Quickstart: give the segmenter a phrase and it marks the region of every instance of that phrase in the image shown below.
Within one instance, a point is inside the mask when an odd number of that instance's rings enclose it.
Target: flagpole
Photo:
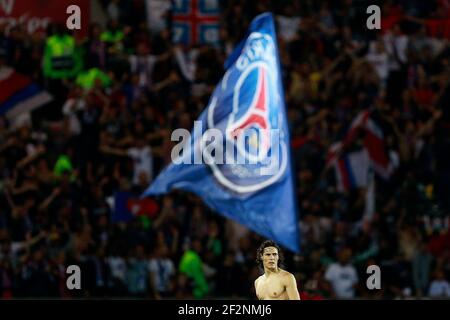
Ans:
[[[368,177],[369,181],[366,193],[365,207],[363,216],[362,220],[363,224],[368,223],[370,223],[373,219],[373,218],[375,211],[375,179],[374,172],[373,168],[370,167]]]

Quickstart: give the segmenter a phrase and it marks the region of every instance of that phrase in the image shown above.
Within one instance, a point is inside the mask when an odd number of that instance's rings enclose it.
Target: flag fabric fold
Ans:
[[[350,189],[362,187],[366,187],[368,184],[369,170],[370,168],[369,157],[368,153],[366,149],[359,150],[361,151],[352,152],[342,156],[335,164],[335,170],[336,174],[337,186],[338,191],[343,192],[349,191]]]
[[[367,110],[361,112],[355,117],[343,140],[333,143],[328,149],[326,164],[326,168],[343,166],[342,165],[346,160],[347,149],[356,139],[361,132],[363,135],[363,148],[367,151],[370,165],[367,169],[372,168],[380,176],[386,180],[390,177],[393,172],[394,166],[391,162],[386,147],[384,135],[383,131],[377,122],[375,121],[371,111]],[[339,186],[339,178],[338,180],[338,188]]]
[[[8,67],[2,67],[0,70],[0,116],[5,116],[11,119],[13,119],[20,115],[31,111],[51,101],[52,97],[49,93],[43,90],[28,77],[17,72],[13,69]]]

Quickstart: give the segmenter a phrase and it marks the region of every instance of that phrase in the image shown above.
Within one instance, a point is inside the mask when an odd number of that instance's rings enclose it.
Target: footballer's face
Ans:
[[[262,260],[264,268],[265,269],[272,270],[276,270],[278,267],[278,263],[279,257],[277,248],[273,247],[265,247],[262,256]]]

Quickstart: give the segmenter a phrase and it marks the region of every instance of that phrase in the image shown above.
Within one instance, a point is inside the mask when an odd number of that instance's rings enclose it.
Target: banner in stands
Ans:
[[[194,44],[205,44],[216,45],[219,40],[219,18],[220,8],[218,0],[179,0],[174,2],[172,17],[172,24],[173,40],[175,43]]]
[[[66,13],[68,7],[72,5],[76,5],[80,7],[81,15],[81,30],[75,30],[78,36],[84,36],[88,34],[88,27],[90,19],[90,4],[89,0],[35,0],[31,1],[27,0],[0,0],[0,26],[3,26],[8,31],[18,25],[24,25],[27,31],[32,34],[44,31],[53,22],[66,24],[66,21],[70,14]]]

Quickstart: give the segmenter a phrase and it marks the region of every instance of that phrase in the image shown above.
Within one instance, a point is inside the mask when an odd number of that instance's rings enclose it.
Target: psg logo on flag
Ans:
[[[238,193],[256,192],[278,181],[286,170],[287,164],[287,152],[285,128],[282,111],[284,107],[280,96],[279,79],[274,40],[270,35],[254,32],[247,38],[240,55],[226,73],[221,82],[217,87],[210,101],[207,120],[209,129],[214,128],[220,130],[224,138],[222,142],[224,161],[213,161],[214,154],[202,152],[218,182],[229,189]],[[206,146],[202,145],[202,150],[207,150]]]

